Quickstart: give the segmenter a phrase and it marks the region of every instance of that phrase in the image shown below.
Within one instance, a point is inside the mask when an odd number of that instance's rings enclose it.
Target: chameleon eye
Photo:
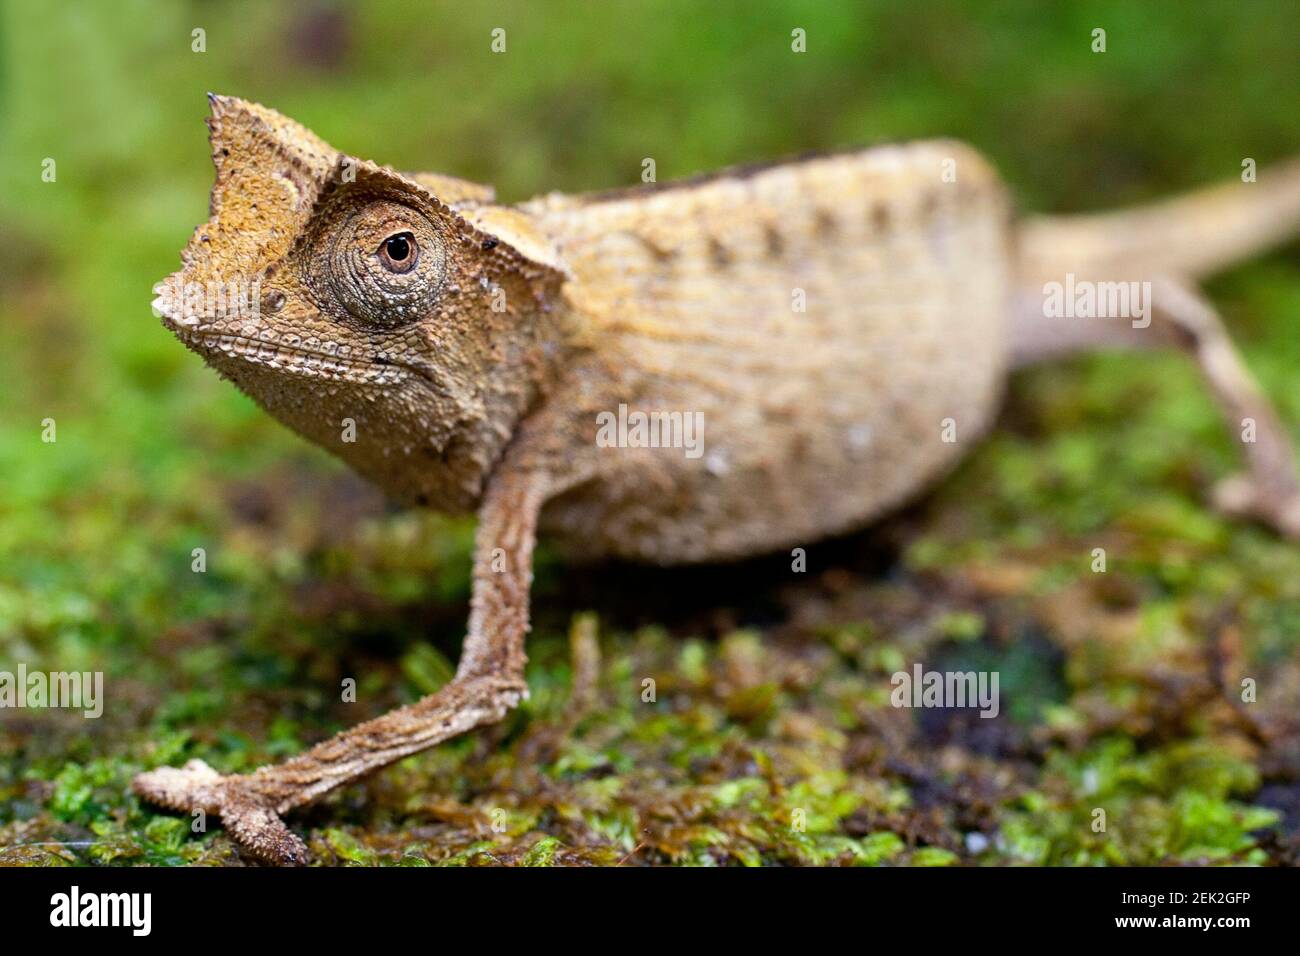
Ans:
[[[389,237],[382,243],[378,251],[379,257],[385,268],[394,273],[401,274],[408,272],[415,267],[418,257],[418,246],[411,232],[402,232]]]
[[[306,279],[319,303],[335,303],[352,318],[370,327],[399,328],[427,316],[441,292],[447,272],[447,244],[434,223],[417,208],[386,199],[375,199],[363,205],[338,210],[342,215],[323,214],[310,245],[312,252],[306,264]]]

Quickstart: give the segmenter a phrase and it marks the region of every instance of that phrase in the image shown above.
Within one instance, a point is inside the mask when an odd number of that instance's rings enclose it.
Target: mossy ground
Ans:
[[[504,195],[628,183],[652,154],[662,178],[785,152],[920,135],[960,135],[992,154],[1027,207],[1091,209],[1233,175],[1246,154],[1266,160],[1299,151],[1300,77],[1288,51],[1298,23],[1286,5],[1192,4],[1164,11],[1117,3],[1054,16],[1036,5],[890,4],[832,17],[823,5],[759,3],[739,22],[695,6],[460,9],[386,4],[352,15],[245,4],[147,7],[8,5],[3,22],[0,228],[0,669],[103,670],[109,702],[97,721],[47,709],[0,715],[0,864],[240,864],[219,826],[193,835],[189,819],[144,807],[127,789],[139,769],[200,757],[224,771],[248,770],[438,687],[451,672],[466,611],[470,523],[394,510],[330,459],[290,436],[178,346],[148,314],[149,284],[166,274],[205,207],[204,89],[259,98],[305,121],[339,144],[406,167],[432,167],[497,183]],[[949,480],[905,513],[866,533],[808,546],[808,571],[792,574],[788,554],[704,570],[574,566],[545,551],[539,565],[527,704],[500,725],[409,759],[290,818],[322,864],[1042,864],[1295,863],[1300,852],[1300,550],[1259,529],[1221,521],[1203,504],[1210,485],[1235,467],[1234,450],[1192,368],[1175,356],[1087,358],[1016,377],[996,431]],[[1300,260],[1294,245],[1218,280],[1209,288],[1282,416],[1300,435]],[[891,708],[889,675],[918,661],[932,668],[999,671],[1003,714]],[[507,27],[512,60],[490,59],[491,27]],[[1086,44],[1093,25],[1108,28],[1110,51],[1100,58]],[[787,52],[790,27],[809,30],[806,60]],[[208,53],[190,53],[190,29],[208,29]],[[57,183],[39,181],[45,156],[58,159]],[[1257,681],[1258,701],[1241,702],[1241,679]],[[45,417],[57,421],[57,443],[39,441]],[[195,547],[207,550],[207,572],[190,571]],[[340,700],[345,678],[357,680],[356,703]],[[1092,572],[1093,549],[1106,549],[1106,573]]]

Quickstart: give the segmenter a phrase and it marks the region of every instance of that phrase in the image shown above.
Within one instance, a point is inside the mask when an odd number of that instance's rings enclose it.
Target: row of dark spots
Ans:
[[[812,223],[812,236],[817,243],[828,245],[840,239],[842,219],[825,207],[816,207],[813,212]],[[893,212],[886,200],[878,200],[872,204],[868,214],[868,219],[871,232],[879,236],[887,235],[893,227]],[[780,258],[785,252],[785,241],[780,231],[774,223],[766,223],[764,227],[764,240],[767,253],[771,258]]]
[[[959,203],[969,191],[959,185],[943,184],[929,190],[919,200],[919,225],[925,225],[939,216],[954,198]],[[880,199],[871,203],[867,216],[871,232],[878,237],[888,235],[895,227],[895,212],[888,200]],[[839,237],[841,220],[830,210],[820,207],[813,211],[812,229],[815,240],[821,243],[831,243]],[[765,252],[771,259],[780,259],[786,252],[786,239],[777,223],[770,221],[763,224],[762,229]],[[707,252],[710,262],[715,268],[724,269],[733,264],[736,257],[723,239],[710,232],[707,239]],[[645,236],[638,236],[641,242],[657,262],[667,265],[677,259],[680,250],[667,249]]]
[[[816,243],[829,244],[839,240],[841,231],[841,221],[833,212],[823,207],[816,207],[813,212],[812,233]],[[886,202],[882,200],[873,203],[869,215],[870,230],[877,235],[888,234],[892,227],[893,219],[891,210]],[[785,239],[776,224],[769,222],[763,228],[765,246],[768,256],[774,259],[780,258],[785,254],[786,246]]]
[[[927,190],[918,200],[919,226],[926,226],[945,213],[969,199],[972,191],[963,184],[941,184]],[[871,203],[867,216],[871,234],[880,237],[888,235],[895,227],[895,211],[887,199],[878,199]],[[838,236],[840,222],[832,212],[820,207],[814,212],[813,231],[818,241],[831,241]],[[773,250],[769,243],[769,251]]]

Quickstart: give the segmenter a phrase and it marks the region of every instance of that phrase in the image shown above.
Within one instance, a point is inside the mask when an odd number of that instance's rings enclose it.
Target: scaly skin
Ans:
[[[1040,352],[1062,351],[1064,339],[1023,307],[1037,285],[1068,270],[1102,277],[1115,268],[1167,283],[1154,342],[1191,343],[1229,414],[1271,415],[1216,326],[1182,281],[1286,234],[1300,215],[1300,173],[1289,172],[1267,202],[1219,194],[1117,219],[1032,222],[1018,233],[1000,180],[969,147],[945,141],[875,149],[614,194],[542,197],[515,207],[494,204],[491,188],[436,174],[404,174],[338,153],[306,129],[263,106],[212,96],[213,188],[210,220],[195,231],[179,272],[160,285],[156,306],[167,328],[285,424],[333,452],[400,502],[480,515],[471,618],[457,677],[437,694],[344,732],[288,761],[245,776],[223,776],[199,762],[140,775],[134,788],[163,806],[218,814],[244,848],[273,863],[307,862],[307,850],[279,815],[365,773],[501,716],[528,693],[522,677],[533,542],[538,529],[578,553],[677,563],[736,557],[804,544],[866,523],[929,486],[989,427],[1009,365]],[[1300,501],[1285,433],[1269,418],[1264,446],[1223,504],[1289,531],[1300,530]],[[681,448],[601,447],[597,417],[622,405],[633,411],[702,414],[702,454],[691,457]],[[1187,229],[1205,230],[1207,214],[1232,224],[1215,242],[1188,242]],[[211,301],[213,289],[235,283],[255,291],[245,300]],[[1101,343],[1110,331],[1081,325],[1069,348]]]

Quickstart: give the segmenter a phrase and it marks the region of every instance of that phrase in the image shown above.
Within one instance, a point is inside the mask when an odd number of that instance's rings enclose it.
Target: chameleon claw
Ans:
[[[220,812],[223,823],[237,843],[258,859],[283,866],[304,866],[310,862],[310,854],[304,842],[286,826],[275,810],[250,794],[232,787]]]
[[[137,775],[132,782],[132,788],[136,794],[151,802],[170,809],[181,811],[201,809],[207,812],[215,812],[219,803],[218,790],[224,778],[202,760],[195,759],[188,762],[182,768],[164,767]]]
[[[266,799],[247,788],[240,776],[223,776],[201,760],[191,760],[181,768],[165,767],[137,775],[132,782],[133,791],[148,801],[170,809],[185,812],[201,810],[218,816],[235,842],[257,859],[280,865],[305,865],[310,862],[310,855],[304,842],[289,829]]]

